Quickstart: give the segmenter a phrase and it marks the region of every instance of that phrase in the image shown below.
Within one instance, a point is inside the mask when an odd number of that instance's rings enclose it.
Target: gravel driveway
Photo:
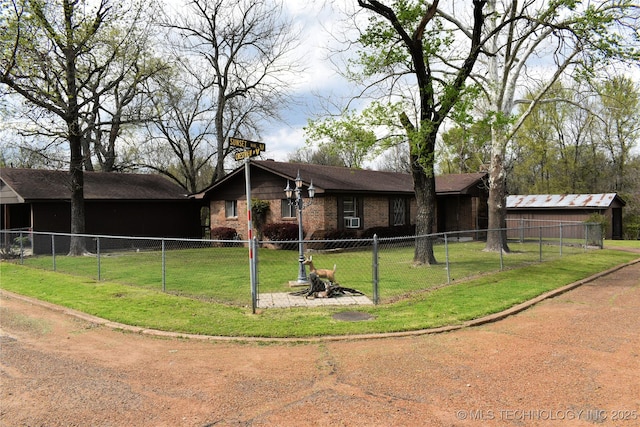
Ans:
[[[156,337],[111,329],[6,295],[1,298],[0,425],[5,426],[353,426],[589,426],[640,426],[640,263],[635,263],[501,321],[446,333],[410,337],[330,342],[273,344],[203,341]]]

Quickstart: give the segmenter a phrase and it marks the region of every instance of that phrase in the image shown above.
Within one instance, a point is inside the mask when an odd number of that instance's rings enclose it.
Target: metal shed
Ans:
[[[512,195],[507,197],[507,221],[550,222],[584,222],[593,214],[601,214],[607,218],[608,226],[605,232],[605,239],[622,239],[622,209],[627,203],[619,197],[617,193],[602,193],[597,194],[522,195]]]

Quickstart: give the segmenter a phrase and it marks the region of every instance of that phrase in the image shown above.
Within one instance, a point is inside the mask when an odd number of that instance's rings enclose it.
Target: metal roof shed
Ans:
[[[507,197],[507,221],[520,220],[534,221],[585,222],[591,214],[603,214],[608,219],[608,226],[604,237],[608,239],[622,239],[622,209],[627,203],[616,193],[601,193],[595,194],[521,195],[512,195]]]

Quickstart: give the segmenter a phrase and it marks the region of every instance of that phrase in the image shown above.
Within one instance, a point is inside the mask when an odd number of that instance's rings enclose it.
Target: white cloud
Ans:
[[[291,126],[274,127],[269,133],[265,134],[262,139],[266,146],[266,151],[263,155],[264,158],[273,159],[279,161],[287,161],[290,154],[305,146],[305,138],[302,126],[289,127]]]
[[[266,157],[284,161],[290,153],[304,146],[305,140],[303,128],[309,120],[325,112],[323,106],[327,98],[349,93],[352,87],[345,79],[341,77],[329,59],[330,52],[340,47],[332,32],[339,32],[338,27],[344,16],[339,8],[331,2],[323,0],[302,2],[298,0],[285,0],[285,11],[301,29],[300,47],[294,56],[301,58],[305,71],[300,73],[290,80],[291,92],[297,102],[285,107],[282,112],[284,123],[267,123],[263,125],[262,140],[268,144]]]
[[[336,18],[337,13],[322,2],[315,1],[307,2],[302,2],[294,0],[286,0],[285,5],[286,11],[300,29],[302,38],[296,56],[302,60],[302,64],[305,68],[305,72],[299,75],[299,79],[294,84],[294,91],[300,93],[319,89],[332,82],[327,78],[336,74],[326,57],[330,52],[331,38],[330,31]]]

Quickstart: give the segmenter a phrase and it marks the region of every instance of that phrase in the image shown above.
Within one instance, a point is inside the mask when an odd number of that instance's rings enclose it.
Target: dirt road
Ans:
[[[233,343],[161,338],[114,330],[7,296],[1,299],[0,426],[211,426],[215,425],[336,426],[591,426],[595,425],[640,426],[640,262],[500,321],[447,333],[411,337],[295,344]]]

